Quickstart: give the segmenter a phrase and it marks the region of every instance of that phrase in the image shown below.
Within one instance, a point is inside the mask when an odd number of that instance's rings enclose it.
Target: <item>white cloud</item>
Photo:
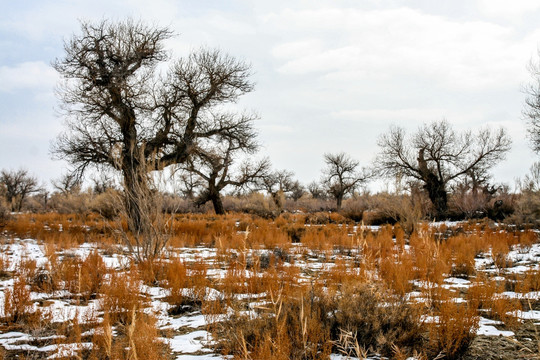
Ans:
[[[498,17],[510,20],[518,20],[524,15],[533,11],[536,11],[540,9],[540,2],[536,0],[515,0],[511,1],[505,0],[479,0],[478,3],[479,10],[487,16],[491,16]]]
[[[7,92],[11,92],[19,90],[25,90],[52,91],[57,81],[58,77],[54,69],[49,65],[41,61],[34,62],[24,62],[12,67],[6,66],[0,66],[0,91]]]
[[[458,129],[482,126],[491,120],[504,121],[515,137],[516,154],[531,154],[525,145],[518,148],[518,140],[523,138],[523,122],[519,120],[522,100],[518,99],[520,85],[530,79],[525,65],[536,52],[540,38],[540,29],[530,21],[540,5],[537,1],[508,2],[501,0],[457,1],[455,7],[431,4],[411,10],[407,1],[296,1],[254,2],[243,0],[232,2],[213,1],[193,2],[182,0],[123,0],[118,2],[77,0],[73,2],[36,2],[5,9],[5,15],[0,17],[0,30],[3,41],[17,44],[6,48],[3,58],[21,64],[0,67],[0,92],[14,92],[18,98],[18,90],[37,90],[47,101],[22,98],[19,104],[8,104],[12,114],[25,113],[48,102],[57,76],[47,64],[56,57],[62,57],[61,40],[79,31],[78,19],[98,20],[103,18],[122,19],[128,16],[161,26],[170,26],[180,36],[168,41],[166,46],[175,58],[201,46],[218,47],[253,64],[256,91],[243,98],[241,105],[255,107],[262,120],[256,124],[266,151],[277,168],[286,167],[297,172],[298,177],[306,181],[316,178],[321,167],[323,152],[343,150],[366,162],[376,151],[376,137],[394,123],[405,126],[410,133],[421,124],[446,117]],[[43,109],[12,120],[33,129],[34,113],[43,114]],[[39,128],[39,134],[52,139],[58,130]],[[25,129],[12,134],[22,144],[29,135]],[[518,155],[507,162],[519,168]],[[473,10],[466,14],[459,13],[464,7]]]
[[[530,37],[519,39],[513,29],[484,21],[457,21],[406,8],[364,11],[356,9],[287,10],[267,16],[266,21],[280,31],[286,31],[295,40],[276,45],[271,53],[282,62],[279,71],[286,74],[299,74],[318,73],[328,78],[348,78],[351,73],[364,78],[385,78],[406,75],[426,79],[451,90],[475,91],[497,87],[511,86],[526,78],[525,65],[536,43]]]
[[[280,59],[292,59],[304,56],[316,55],[318,53],[322,51],[322,46],[321,42],[315,39],[309,39],[302,41],[296,41],[283,43],[276,46],[271,50],[272,55]]]

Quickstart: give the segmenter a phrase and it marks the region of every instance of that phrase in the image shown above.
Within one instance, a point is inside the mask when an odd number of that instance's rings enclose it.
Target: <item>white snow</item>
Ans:
[[[500,322],[488,319],[481,317],[479,323],[479,327],[477,331],[477,335],[494,336],[502,336],[511,337],[515,335],[512,331],[505,331],[499,330],[493,325],[499,325],[502,323]]]

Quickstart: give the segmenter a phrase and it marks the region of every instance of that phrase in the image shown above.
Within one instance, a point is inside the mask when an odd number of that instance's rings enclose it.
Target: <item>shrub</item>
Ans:
[[[168,299],[169,302],[177,307],[179,307],[183,305],[185,299],[184,288],[187,287],[188,281],[187,272],[187,268],[184,262],[177,258],[173,258],[166,266],[165,281],[165,287],[170,290],[170,295]]]
[[[116,218],[120,212],[120,208],[119,201],[121,197],[117,190],[112,189],[108,189],[102,193],[95,196],[90,202],[88,206],[90,210],[99,214],[104,218],[108,220],[112,220]]]
[[[257,317],[253,318],[243,314],[237,314],[229,320],[222,323],[218,331],[219,346],[224,354],[232,355],[236,358],[269,359],[327,359],[331,353],[332,347],[329,323],[324,302],[309,293],[303,293],[299,298],[284,296],[282,291],[270,298],[268,305]]]
[[[13,288],[9,288],[5,290],[4,307],[4,320],[9,324],[16,324],[25,325],[33,327],[36,327],[44,321],[48,320],[41,311],[34,309],[33,303],[30,296],[30,291],[23,276],[19,276],[14,282]]]
[[[447,301],[440,309],[435,318],[436,320],[430,324],[429,331],[429,351],[431,356],[435,356],[446,359],[456,359],[465,353],[474,338],[475,338],[478,327],[479,318],[475,307],[463,304],[458,304],[452,301]]]
[[[105,276],[108,271],[106,266],[101,256],[97,250],[93,250],[80,265],[78,277],[79,279],[79,293],[87,300],[96,297],[100,289]]]
[[[404,301],[391,295],[382,287],[367,283],[360,284],[352,283],[344,286],[342,290],[337,294],[335,317],[333,327],[333,338],[338,339],[340,329],[351,331],[356,334],[356,340],[361,347],[378,352],[385,356],[391,356],[393,352],[393,347],[397,346],[410,352],[416,349],[420,349],[424,341],[422,330],[422,323],[418,310]]]
[[[128,324],[132,311],[137,311],[142,308],[142,298],[140,294],[140,288],[141,282],[135,274],[119,273],[115,272],[111,274],[109,281],[104,284],[101,288],[102,300],[102,309],[109,314],[111,322],[114,323],[119,322],[123,324]]]
[[[283,289],[269,299],[268,305],[260,308],[260,314],[253,318],[243,314],[237,314],[223,324],[217,335],[220,347],[224,353],[240,358],[267,359],[327,359],[337,343],[343,351],[343,331],[354,335],[350,342],[358,348],[367,349],[391,357],[396,346],[411,354],[413,349],[420,349],[424,341],[419,314],[415,308],[392,296],[384,289],[371,284],[360,284],[351,282],[338,291],[330,294],[317,288],[303,289],[300,296],[289,295]]]
[[[93,346],[88,358],[91,360],[133,360],[144,359],[161,360],[170,359],[165,350],[165,345],[160,341],[155,318],[150,315],[142,313],[136,311],[132,311],[128,319],[128,323],[123,326],[117,327],[118,334],[113,334],[113,328],[108,313],[105,313],[103,321],[94,333],[92,340]]]

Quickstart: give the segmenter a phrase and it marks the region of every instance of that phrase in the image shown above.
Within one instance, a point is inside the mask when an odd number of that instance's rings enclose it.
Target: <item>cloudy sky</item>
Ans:
[[[536,0],[462,0],[442,1],[422,0],[306,1],[146,0],[107,1],[103,0],[11,1],[1,0],[0,25],[0,168],[27,168],[43,182],[58,178],[67,165],[50,159],[49,144],[62,129],[62,120],[57,111],[58,105],[54,92],[57,76],[49,63],[63,55],[63,41],[79,30],[79,20],[121,19],[128,17],[170,27],[178,36],[166,43],[174,58],[202,46],[219,48],[252,64],[257,89],[242,100],[241,105],[261,115],[257,125],[263,146],[261,153],[269,156],[275,168],[293,170],[300,181],[306,183],[319,178],[325,152],[345,151],[365,165],[370,164],[377,151],[377,137],[393,124],[403,126],[412,132],[424,123],[445,118],[457,129],[504,126],[513,138],[513,148],[507,159],[494,170],[495,180],[513,184],[514,178],[524,175],[538,156],[531,151],[526,138],[526,125],[521,116],[525,96],[521,90],[531,79],[526,67],[529,62],[538,58],[540,39],[540,2]]]

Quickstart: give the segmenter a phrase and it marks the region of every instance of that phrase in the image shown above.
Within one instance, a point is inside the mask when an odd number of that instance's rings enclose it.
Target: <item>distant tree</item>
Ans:
[[[360,184],[364,183],[370,176],[366,170],[359,171],[359,162],[349,157],[347,154],[343,153],[333,154],[328,153],[324,155],[324,159],[326,166],[323,170],[323,176],[321,183],[325,186],[326,190],[336,201],[336,206],[338,211],[341,210],[342,202],[346,195],[354,192]]]
[[[94,194],[102,194],[106,192],[111,189],[116,189],[115,181],[113,177],[110,173],[105,172],[101,172],[101,173],[92,177],[91,180],[92,185],[91,187]]]
[[[308,183],[307,189],[309,193],[313,199],[324,199],[326,198],[326,194],[324,189],[321,184],[315,181],[314,181],[309,184]]]
[[[66,196],[71,194],[75,194],[80,192],[82,183],[81,179],[77,177],[75,173],[67,173],[63,175],[58,179],[50,181],[53,186],[57,191]]]
[[[297,180],[292,183],[290,188],[289,197],[295,201],[295,202],[299,200],[305,193],[305,189],[303,185]]]
[[[204,181],[200,177],[192,172],[188,171],[179,168],[175,171],[174,178],[178,180],[178,190],[182,196],[186,199],[190,200],[194,200],[199,191],[204,187]]]
[[[540,162],[534,162],[527,173],[522,180],[518,179],[516,184],[519,194],[513,194],[514,200],[512,207],[514,211],[510,220],[514,223],[521,224],[537,228],[540,224]]]
[[[381,175],[389,177],[397,176],[416,179],[421,181],[434,207],[436,217],[443,218],[447,215],[448,205],[448,184],[461,177],[475,173],[485,173],[504,158],[511,145],[511,141],[505,130],[501,128],[495,131],[486,128],[474,134],[470,131],[456,133],[447,121],[443,120],[423,125],[411,138],[406,138],[404,128],[392,127],[388,132],[381,135],[378,141],[380,151],[376,159],[376,167]]]
[[[240,168],[235,170],[233,166],[235,159],[242,153],[252,154],[256,151],[258,147],[254,140],[254,136],[246,141],[238,142],[233,139],[229,139],[226,143],[216,144],[209,150],[200,150],[185,163],[182,167],[185,172],[196,175],[200,180],[202,190],[196,200],[196,205],[202,205],[211,200],[216,214],[224,214],[225,212],[221,196],[221,192],[227,187],[241,188],[258,182],[267,174],[270,167],[269,161],[265,159],[255,163],[247,161],[241,164]]]
[[[172,62],[168,71],[164,74],[159,66],[168,60],[168,54],[164,49],[164,44],[172,35],[171,29],[152,26],[130,20],[115,22],[105,20],[98,23],[81,23],[81,33],[65,43],[65,56],[52,64],[64,80],[58,91],[65,117],[67,130],[57,138],[53,150],[57,157],[68,160],[80,174],[90,166],[103,167],[119,171],[123,177],[124,205],[130,230],[136,242],[136,258],[155,257],[165,244],[154,225],[158,207],[154,200],[151,171],[159,171],[173,165],[182,164],[199,149],[201,140],[246,139],[253,135],[252,123],[256,116],[248,114],[237,115],[223,111],[224,104],[233,103],[241,96],[253,90],[249,65],[217,50],[199,50],[182,59]]]
[[[267,173],[260,180],[259,184],[271,197],[279,212],[283,211],[283,204],[284,198],[286,193],[290,192],[294,183],[293,178],[294,173],[290,171],[286,170],[276,170],[276,171]]]
[[[17,170],[2,170],[0,173],[0,182],[3,186],[6,199],[12,211],[20,212],[23,204],[29,194],[38,192],[42,189],[38,184],[37,178],[29,175],[27,170],[23,169]]]
[[[540,162],[536,162],[530,167],[528,175],[527,173],[520,185],[522,191],[525,190],[532,192],[540,192]]]

